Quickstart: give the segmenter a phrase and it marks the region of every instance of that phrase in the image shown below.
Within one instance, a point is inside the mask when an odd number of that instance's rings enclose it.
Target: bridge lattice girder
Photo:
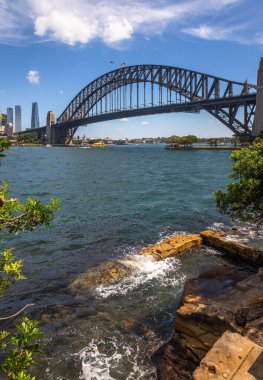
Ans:
[[[194,71],[175,67],[156,65],[137,65],[118,69],[105,74],[96,79],[79,92],[66,108],[57,120],[57,124],[64,124],[77,120],[88,119],[91,109],[110,93],[124,86],[132,86],[132,84],[149,83],[165,88],[171,92],[174,92],[185,98],[187,102],[192,102],[210,100],[212,105],[213,100],[225,99],[225,100],[234,96],[240,96],[240,101],[230,107],[221,104],[225,109],[217,106],[213,110],[207,109],[211,114],[230,128],[235,134],[250,134],[249,123],[251,126],[254,109],[255,100],[251,98],[247,99],[246,96],[254,92],[255,94],[256,86],[245,82],[236,82]],[[244,119],[241,123],[236,117],[239,110],[240,106],[244,107]],[[159,98],[160,107],[163,100]],[[100,114],[107,113],[101,109]],[[137,103],[137,108],[149,108],[147,107],[139,107]],[[153,86],[151,91],[154,91]]]

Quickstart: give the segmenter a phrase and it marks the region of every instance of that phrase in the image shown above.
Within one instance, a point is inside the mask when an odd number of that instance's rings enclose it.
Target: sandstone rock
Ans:
[[[159,364],[158,369],[159,379],[164,380],[191,379],[192,372],[188,372],[190,377],[180,377],[181,363],[180,353],[182,353],[188,358],[184,366],[184,371],[191,370],[191,364],[200,362],[206,354],[226,330],[237,332],[243,335],[248,335],[250,339],[259,345],[263,346],[262,320],[263,302],[263,270],[259,270],[256,274],[248,276],[238,273],[232,268],[222,266],[204,273],[195,279],[188,280],[185,285],[181,307],[177,311],[173,337],[165,349]],[[167,377],[167,364],[169,368],[169,377]],[[175,353],[171,360],[171,352]]]
[[[158,244],[152,245],[142,250],[140,254],[151,255],[157,260],[165,259],[165,258],[173,256],[188,249],[198,246],[201,246],[202,240],[199,234],[195,234],[193,235],[177,235],[170,238]]]
[[[47,322],[48,324],[51,320],[51,315],[47,314],[46,315],[45,313],[41,315],[41,321],[46,324]]]
[[[174,334],[168,344],[158,349],[155,354],[152,360],[157,363],[157,378],[160,380],[193,380],[192,374],[196,368],[199,364],[199,360],[192,352],[181,345],[179,337],[175,334]]]
[[[255,266],[259,267],[263,265],[263,249],[257,249],[249,246],[243,243],[227,239],[227,234],[220,232],[214,232],[210,230],[200,232],[200,236],[202,237],[204,244],[223,251],[229,253],[232,257],[246,261]]]
[[[263,317],[257,319],[247,323],[244,329],[243,333],[253,341],[260,345],[262,345],[263,339]]]
[[[76,291],[84,290],[90,288],[95,287],[99,285],[109,285],[114,284],[120,281],[124,278],[132,273],[132,268],[124,265],[120,262],[116,261],[117,262],[110,262],[104,263],[94,268],[89,269],[84,273],[80,274],[69,286],[71,290]]]
[[[225,332],[220,339],[216,342],[212,348],[201,362],[199,367],[194,371],[194,380],[221,380],[225,379],[232,380],[256,380],[256,377],[252,373],[251,368],[263,352],[263,348],[251,341],[251,340],[236,333]],[[263,374],[263,364],[261,373]]]

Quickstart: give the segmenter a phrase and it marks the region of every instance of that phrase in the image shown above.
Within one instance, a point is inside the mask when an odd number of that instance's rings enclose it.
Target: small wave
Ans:
[[[213,226],[209,226],[206,228],[213,230],[211,231],[218,232],[223,231],[229,229],[229,228],[230,227],[225,224],[221,222],[216,222],[211,225]]]
[[[181,266],[180,261],[174,258],[169,258],[159,261],[155,261],[151,256],[145,255],[128,256],[126,259],[120,260],[125,266],[130,267],[134,270],[134,273],[117,284],[106,286],[100,285],[95,290],[95,295],[99,298],[106,298],[112,296],[124,295],[136,288],[147,283],[151,284],[154,282],[161,282],[162,286],[170,286],[172,287],[180,284],[185,279],[185,275],[178,277],[174,276],[169,276],[170,273],[178,273]]]
[[[221,256],[222,254],[222,252],[211,247],[207,246],[205,246],[204,248],[203,246],[202,253],[204,254],[208,254],[210,256]]]
[[[254,239],[263,239],[263,228],[261,225],[260,229],[255,223],[247,222],[234,221],[235,225],[235,226],[231,227],[222,223],[214,223],[212,224],[214,225],[207,227],[216,232],[222,231],[226,231],[231,233],[226,236],[226,239],[238,241],[246,243]]]
[[[169,239],[174,236],[179,235],[186,235],[190,233],[186,231],[177,230],[173,230],[173,233],[168,227],[168,229],[159,233],[159,237],[158,241],[154,244],[156,244],[160,243],[167,239]]]

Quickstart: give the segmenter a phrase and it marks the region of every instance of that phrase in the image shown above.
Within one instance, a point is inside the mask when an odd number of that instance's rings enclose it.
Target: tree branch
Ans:
[[[6,317],[2,317],[1,316],[0,321],[5,320],[6,320],[16,317],[18,315],[27,308],[34,305],[35,304],[28,304],[25,306],[20,310],[16,313],[12,315]]]
[[[4,220],[4,223],[12,222],[20,219],[24,217],[32,212],[31,210],[30,210],[26,212],[17,216],[12,218],[8,218],[0,217],[0,224],[2,220],[3,222]]]

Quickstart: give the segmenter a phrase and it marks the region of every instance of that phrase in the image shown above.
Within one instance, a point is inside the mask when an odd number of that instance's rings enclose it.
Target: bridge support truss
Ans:
[[[246,82],[236,82],[194,71],[175,67],[158,65],[135,65],[114,70],[96,79],[80,91],[69,104],[57,120],[57,124],[51,127],[52,132],[48,134],[51,144],[69,144],[77,128],[82,125],[120,118],[161,113],[178,112],[199,112],[204,109],[226,126],[236,135],[242,135],[251,136],[256,106],[256,86]]]

